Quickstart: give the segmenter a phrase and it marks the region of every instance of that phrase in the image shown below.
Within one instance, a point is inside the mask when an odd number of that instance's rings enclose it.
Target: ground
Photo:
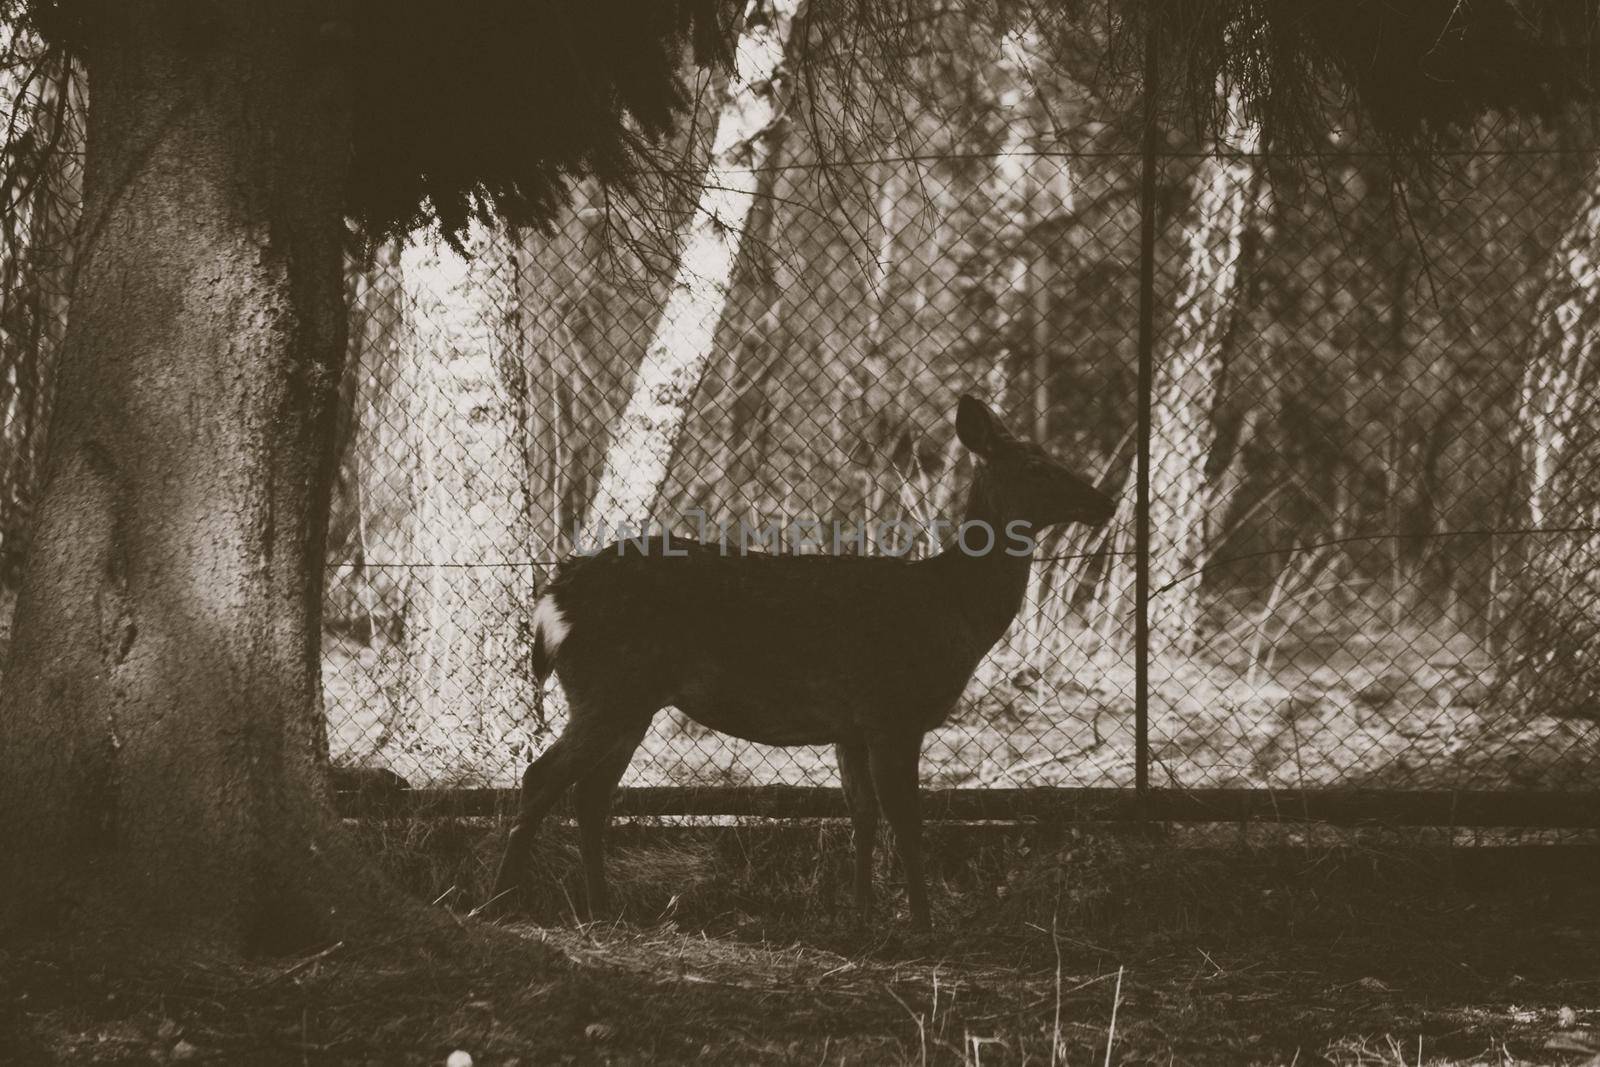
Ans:
[[[480,1064],[616,1063],[845,1064],[1584,1064],[1600,1058],[1600,849],[1592,845],[1459,846],[1436,835],[1339,837],[1286,843],[1283,835],[1233,829],[1146,834],[1107,830],[934,827],[936,932],[908,935],[893,892],[864,926],[844,903],[849,831],[833,823],[735,828],[623,827],[614,836],[613,873],[623,919],[586,925],[571,920],[569,898],[579,890],[569,829],[555,827],[540,843],[539,895],[526,919],[496,927],[469,915],[491,868],[499,826],[410,817],[357,827],[399,880],[455,917],[431,932],[399,930],[387,944],[336,944],[303,958],[208,966],[117,967],[88,956],[0,956],[0,1047],[13,1062],[439,1063],[459,1048]]]

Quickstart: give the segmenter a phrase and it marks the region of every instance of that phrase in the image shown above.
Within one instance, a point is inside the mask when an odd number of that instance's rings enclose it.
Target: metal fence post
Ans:
[[[1138,337],[1138,375],[1136,483],[1137,500],[1135,538],[1135,701],[1136,791],[1142,799],[1149,790],[1149,708],[1150,462],[1153,380],[1155,229],[1156,191],[1158,40],[1155,18],[1152,12],[1146,35],[1143,80],[1144,125],[1141,148],[1142,162],[1140,202],[1140,279]]]

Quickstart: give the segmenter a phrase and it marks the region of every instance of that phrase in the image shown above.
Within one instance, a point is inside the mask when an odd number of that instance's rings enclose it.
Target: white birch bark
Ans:
[[[789,31],[803,0],[775,0],[765,8],[766,21],[745,30],[736,47],[736,71],[720,114],[699,203],[682,235],[679,266],[661,315],[638,370],[628,404],[616,426],[580,542],[604,543],[607,533],[623,528],[638,529],[650,521],[691,399],[713,353],[715,333],[730,295],[733,272],[770,146],[769,131],[782,114],[782,62]]]
[[[401,254],[417,393],[411,426],[415,450],[409,542],[415,569],[404,626],[410,689],[406,716],[387,742],[391,765],[414,784],[501,784],[528,758],[540,731],[532,713],[535,689],[527,675],[527,636],[534,582],[529,565],[522,426],[517,426],[512,398],[497,363],[497,346],[506,342],[496,329],[510,300],[506,270],[495,270],[498,237],[474,230],[469,239],[470,262],[439,242],[421,241]]]
[[[361,312],[362,333],[349,338],[346,373],[358,376],[351,447],[353,453],[356,536],[362,563],[362,574],[334,576],[356,582],[355,598],[360,615],[369,622],[374,633],[388,629],[403,616],[410,550],[406,544],[409,485],[414,474],[407,464],[409,399],[404,393],[418,387],[418,378],[402,375],[402,360],[415,352],[407,337],[402,306],[401,248],[392,241],[375,250],[372,270],[358,277],[354,299]]]

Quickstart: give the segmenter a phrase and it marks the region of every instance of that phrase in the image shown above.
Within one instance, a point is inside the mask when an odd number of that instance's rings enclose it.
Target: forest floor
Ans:
[[[933,828],[935,933],[907,934],[892,885],[878,913],[861,925],[844,902],[849,831],[833,823],[729,829],[619,827],[611,867],[623,920],[578,925],[567,898],[578,891],[570,830],[555,827],[540,843],[539,895],[527,919],[495,927],[466,915],[488,875],[500,829],[480,822],[414,821],[362,824],[357,831],[410,890],[457,909],[458,926],[381,945],[334,945],[306,958],[176,972],[121,972],[68,960],[0,959],[0,1061],[26,1063],[441,1064],[458,1049],[480,1064],[1100,1064],[1571,1065],[1600,1063],[1600,847],[1445,848],[1420,838],[1358,839],[1313,846],[1253,843],[1239,835]]]

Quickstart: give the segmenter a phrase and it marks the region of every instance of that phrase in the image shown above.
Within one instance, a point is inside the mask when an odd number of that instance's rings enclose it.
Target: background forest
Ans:
[[[1067,532],[1044,545],[1021,620],[981,670],[956,718],[935,735],[923,766],[938,785],[1119,785],[1132,781],[1132,547],[1141,114],[1096,72],[1104,44],[1085,31],[1079,64],[1048,62],[1028,26],[1001,30],[950,14],[907,38],[912,85],[876,76],[875,58],[789,41],[786,19],[746,31],[777,66],[761,78],[706,79],[675,170],[643,176],[628,196],[585,185],[550,234],[471,231],[466,256],[445,244],[353,244],[349,279],[352,333],[330,547],[324,671],[331,750],[336,761],[390,767],[414,784],[504,783],[560,727],[560,692],[537,693],[527,674],[527,615],[550,568],[593,523],[706,514],[711,521],[910,520],[910,526],[865,550],[927,554],[940,546],[910,531],[959,514],[971,461],[953,438],[954,399],[972,390],[1061,457],[1120,494],[1122,512],[1107,530]],[[1219,85],[1230,136],[1213,143],[1166,115],[1159,144],[1152,459],[1152,729],[1157,785],[1585,787],[1600,757],[1594,395],[1600,204],[1591,115],[1542,124],[1491,117],[1398,185],[1394,162],[1353,123],[1310,152],[1275,153]],[[6,105],[29,124],[9,163],[0,317],[0,579],[14,584],[36,495],[55,355],[62,339],[81,142],[82,84],[66,68],[12,91]],[[659,723],[628,783],[833,783],[826,754],[748,746],[677,721]],[[701,175],[746,176],[749,211],[708,226]],[[635,411],[647,388],[668,433],[645,433]],[[691,253],[717,243],[731,254],[722,273]]]

